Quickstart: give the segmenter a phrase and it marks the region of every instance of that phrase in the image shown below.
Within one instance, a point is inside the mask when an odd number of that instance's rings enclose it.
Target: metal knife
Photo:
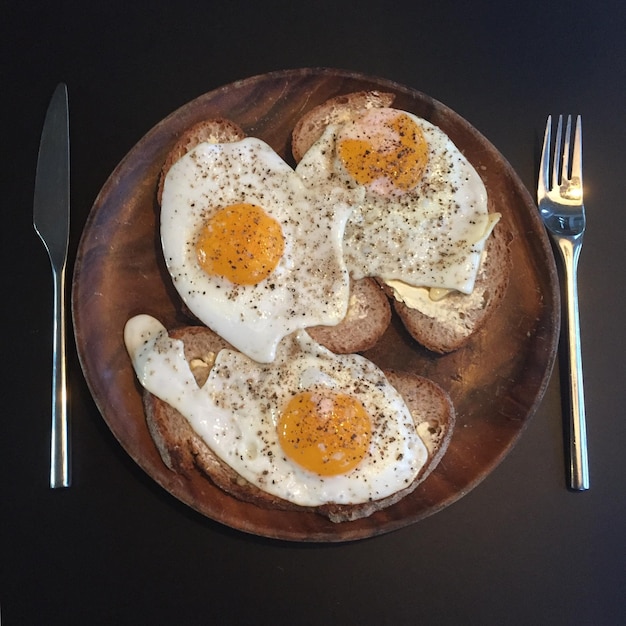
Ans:
[[[71,482],[70,453],[70,437],[67,402],[66,357],[65,275],[69,236],[70,187],[69,116],[67,86],[62,83],[56,87],[47,111],[41,138],[38,156],[35,185],[33,219],[34,227],[47,249],[52,268],[54,301],[52,367],[52,406],[50,488],[69,487]]]

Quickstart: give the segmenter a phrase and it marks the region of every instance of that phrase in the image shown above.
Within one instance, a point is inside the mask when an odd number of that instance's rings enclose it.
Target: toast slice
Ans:
[[[145,390],[143,400],[149,430],[165,465],[173,471],[185,475],[199,471],[220,488],[236,498],[264,508],[315,512],[328,518],[334,522],[341,522],[359,519],[370,515],[397,502],[415,489],[436,466],[444,454],[452,435],[455,421],[455,412],[448,394],[434,382],[413,374],[393,371],[386,373],[389,380],[402,395],[410,410],[419,433],[428,449],[428,461],[415,481],[404,489],[388,497],[378,501],[354,505],[329,504],[318,507],[301,507],[262,491],[244,479],[216,456],[196,433],[185,418],[169,405]],[[205,382],[216,354],[219,350],[229,346],[218,335],[203,327],[183,327],[169,332],[170,336],[182,340],[185,348],[185,354],[199,386]]]
[[[499,307],[507,289],[511,267],[509,246],[511,237],[501,222],[496,225],[487,241],[486,250],[476,283],[475,293],[472,298],[460,293],[449,294],[435,307],[429,306],[427,312],[412,308],[394,298],[392,290],[383,285],[385,291],[393,301],[393,307],[409,333],[416,341],[431,351],[442,354],[457,350],[467,343],[474,334],[480,330]],[[392,106],[394,95],[375,92],[356,92],[330,99],[314,108],[300,119],[294,128],[292,136],[292,153],[298,163],[306,151],[321,135],[328,124],[344,121],[368,108]],[[494,210],[490,203],[489,211]]]
[[[391,318],[391,308],[386,298],[376,283],[369,278],[358,281],[351,281],[349,313],[338,325],[331,327],[319,326],[311,329],[311,337],[335,353],[346,354],[365,350],[373,346],[387,329]],[[213,118],[198,123],[186,130],[180,137],[168,154],[161,170],[157,193],[157,199],[160,205],[165,177],[173,164],[201,142],[218,143],[225,143],[238,141],[246,137],[245,133],[236,123],[224,118]],[[186,316],[197,321],[195,317],[183,303],[183,310]],[[383,100],[383,94],[375,98],[363,97],[363,101]]]

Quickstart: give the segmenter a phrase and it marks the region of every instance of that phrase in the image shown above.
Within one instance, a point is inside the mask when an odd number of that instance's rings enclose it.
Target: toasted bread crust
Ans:
[[[354,505],[329,504],[318,507],[301,507],[262,491],[238,475],[234,470],[217,458],[180,413],[164,402],[148,392],[144,391],[144,402],[147,424],[163,461],[171,470],[186,475],[199,470],[217,486],[238,499],[266,508],[316,512],[335,522],[341,522],[362,518],[393,504],[414,490],[435,467],[445,452],[451,437],[455,421],[454,409],[448,394],[433,382],[417,375],[401,372],[387,372],[388,378],[404,398],[429,452],[428,461],[414,482],[403,490],[376,502]],[[184,341],[186,358],[191,364],[196,360],[211,359],[211,354],[228,345],[218,335],[203,327],[186,327],[169,332],[171,337]],[[193,371],[201,385],[207,379],[202,373]],[[199,370],[207,369],[200,365]]]
[[[393,307],[411,336],[419,343],[431,351],[441,354],[448,353],[462,348],[475,334],[481,330],[499,307],[504,297],[508,286],[511,269],[511,261],[509,247],[511,236],[499,222],[488,239],[485,248],[484,260],[481,264],[475,285],[474,291],[482,296],[482,305],[477,308],[469,306],[470,298],[464,294],[456,293],[450,294],[442,300],[443,313],[439,316],[431,317],[416,309],[412,309],[403,303],[393,299]]]
[[[347,315],[337,326],[316,326],[307,329],[308,334],[316,341],[337,354],[347,354],[365,351],[375,345],[386,330],[391,320],[391,308],[388,298],[377,282],[368,278],[358,280],[352,280],[350,286],[350,301]]]
[[[362,91],[334,97],[313,108],[298,121],[292,132],[292,153],[297,164],[309,148],[321,135],[324,129],[330,124],[346,120],[353,113],[373,108],[390,107],[395,99],[395,95],[390,93],[375,91]]]
[[[187,129],[180,137],[168,154],[161,170],[157,191],[157,200],[160,206],[165,177],[173,164],[199,144],[204,142],[213,143],[227,143],[237,141],[246,137],[245,132],[236,124],[230,120],[223,118],[213,118],[198,123]]]

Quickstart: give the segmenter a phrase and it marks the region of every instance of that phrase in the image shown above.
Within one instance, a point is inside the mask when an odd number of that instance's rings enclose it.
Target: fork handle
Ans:
[[[53,268],[54,309],[53,338],[52,393],[51,455],[50,460],[50,488],[70,487],[69,429],[67,403],[66,362],[66,332],[65,295],[65,266],[58,268]]]
[[[564,260],[565,276],[564,290],[565,300],[565,318],[564,330],[566,341],[569,385],[568,422],[569,439],[568,444],[569,460],[569,486],[572,490],[581,491],[589,489],[589,477],[583,376],[578,302],[577,271],[578,262],[581,246],[568,239],[560,239],[559,246]]]

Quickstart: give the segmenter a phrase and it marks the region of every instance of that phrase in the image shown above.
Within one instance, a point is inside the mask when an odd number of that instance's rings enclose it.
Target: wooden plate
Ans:
[[[209,518],[245,532],[278,539],[317,542],[354,540],[392,531],[435,513],[464,495],[493,470],[515,443],[542,398],[555,358],[559,324],[559,304],[554,259],[532,198],[510,166],[492,145],[456,113],[427,95],[386,80],[329,69],[305,69],[266,74],[234,83],[201,96],[172,113],[142,138],[112,173],[95,202],[82,235],[73,280],[73,317],[79,357],[89,388],[104,419],[127,453],[155,480],[170,493]],[[149,313],[169,327],[186,322],[162,261],[157,224],[158,208],[155,197],[158,175],[165,156],[180,133],[194,123],[208,117],[225,116],[237,122],[249,134],[264,139],[291,164],[290,133],[299,117],[315,105],[338,94],[371,89],[390,91],[397,95],[394,106],[414,113],[441,127],[474,164],[513,235],[513,275],[504,303],[486,328],[466,348],[446,356],[436,356],[414,344],[395,320],[379,344],[365,355],[381,366],[409,370],[430,377],[449,390],[458,412],[458,423],[444,461],[415,492],[395,505],[366,519],[337,525],[315,514],[266,510],[239,501],[222,492],[199,474],[186,479],[166,469],[147,431],[139,389],[123,341],[123,325],[134,314]]]

